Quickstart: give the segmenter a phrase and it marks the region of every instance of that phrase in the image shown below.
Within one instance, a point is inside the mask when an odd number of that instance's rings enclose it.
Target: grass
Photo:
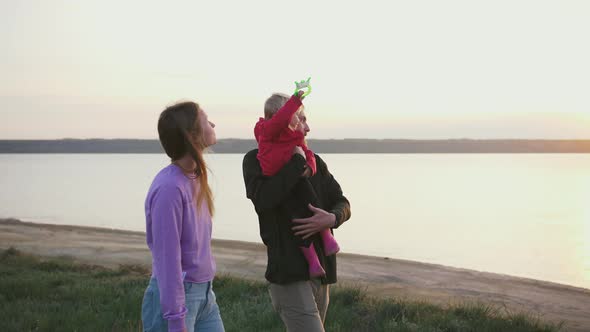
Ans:
[[[43,259],[9,249],[0,253],[0,331],[141,331],[140,309],[143,293],[150,277],[145,267],[125,265],[115,270],[76,263],[67,258]],[[548,324],[534,317],[510,313],[487,305],[465,305],[445,308],[431,304],[369,297],[363,289],[352,287],[333,287],[326,325],[326,331],[414,331],[419,332],[484,331],[559,331],[561,326]],[[222,275],[213,281],[226,331],[284,331],[278,315],[273,311],[265,284]]]

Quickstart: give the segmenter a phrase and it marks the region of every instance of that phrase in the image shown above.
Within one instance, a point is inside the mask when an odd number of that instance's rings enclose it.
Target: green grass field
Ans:
[[[0,252],[0,331],[141,331],[140,308],[143,294],[149,278],[148,272],[143,266],[122,266],[116,270],[76,263],[67,258],[51,259],[42,259],[10,249]],[[542,322],[535,318],[506,312],[505,310],[483,305],[469,305],[446,308],[430,304],[368,297],[361,288],[333,287],[326,325],[326,331],[478,331],[559,331],[561,327]],[[284,331],[279,317],[272,309],[265,284],[226,276],[221,276],[215,279],[214,285],[226,331]]]

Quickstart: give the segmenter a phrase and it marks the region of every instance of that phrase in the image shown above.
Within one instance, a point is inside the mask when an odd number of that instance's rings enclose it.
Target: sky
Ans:
[[[196,100],[216,124],[217,138],[252,138],[254,124],[263,113],[264,100],[274,92],[293,93],[294,81],[311,77],[313,93],[304,101],[312,138],[392,138],[425,139],[469,138],[480,139],[511,138],[590,139],[590,1],[500,0],[491,1],[423,0],[401,1],[126,1],[0,0],[0,139],[117,138],[157,138],[156,124],[159,113],[167,106],[181,100]]]

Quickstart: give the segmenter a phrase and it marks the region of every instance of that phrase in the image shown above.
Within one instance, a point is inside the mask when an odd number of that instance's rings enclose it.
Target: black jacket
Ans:
[[[284,284],[298,281],[309,280],[308,265],[299,247],[300,240],[295,237],[291,229],[292,225],[290,218],[280,206],[288,199],[296,183],[302,180],[301,175],[306,164],[305,158],[298,154],[293,155],[290,161],[274,176],[268,177],[263,175],[257,156],[258,149],[247,152],[243,160],[243,175],[245,183],[247,196],[253,203],[259,218],[260,235],[267,248],[268,261],[265,276],[270,283]],[[317,173],[308,179],[316,192],[320,208],[335,214],[336,218],[336,228],[350,218],[350,205],[347,199],[343,196],[341,187],[328,170],[327,164],[316,154]],[[336,283],[336,255],[330,256],[325,256],[319,235],[315,234],[313,242],[321,264],[327,274],[322,280],[322,284]]]

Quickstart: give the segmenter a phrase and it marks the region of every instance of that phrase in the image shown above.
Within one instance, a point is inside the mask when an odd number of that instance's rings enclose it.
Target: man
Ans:
[[[329,301],[329,285],[337,282],[336,269],[336,255],[326,256],[318,233],[326,228],[335,229],[350,218],[350,204],[343,194],[340,186],[330,173],[324,161],[316,154],[317,172],[313,176],[307,166],[305,155],[300,147],[295,147],[291,159],[279,172],[272,176],[264,176],[257,158],[258,149],[247,152],[243,161],[243,174],[248,198],[252,200],[259,219],[260,235],[267,248],[267,266],[265,277],[270,282],[269,291],[274,308],[280,315],[288,331],[303,331],[307,332],[324,331],[323,325]],[[285,212],[284,204],[292,194],[292,190],[301,178],[307,176],[317,195],[319,206],[310,205],[311,217],[291,220],[291,216]],[[321,264],[326,273],[324,277],[310,279],[307,262],[299,248],[301,240],[311,238]],[[310,131],[304,111],[298,114],[305,136]],[[272,102],[273,95],[266,103]]]

